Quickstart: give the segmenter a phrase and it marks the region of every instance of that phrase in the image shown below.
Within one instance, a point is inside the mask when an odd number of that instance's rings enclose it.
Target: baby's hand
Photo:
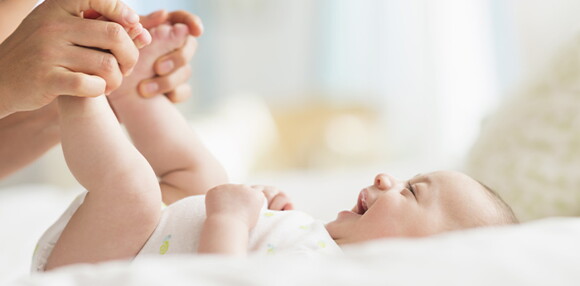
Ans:
[[[213,188],[208,191],[205,198],[206,212],[208,218],[212,216],[220,216],[229,219],[240,220],[246,224],[250,230],[252,228],[256,225],[264,200],[264,196],[262,192],[251,187],[244,185],[225,184]]]
[[[288,195],[276,188],[271,186],[254,185],[250,187],[262,192],[266,198],[268,203],[268,209],[273,210],[283,211],[288,210],[293,210],[294,208],[293,204],[290,199]]]

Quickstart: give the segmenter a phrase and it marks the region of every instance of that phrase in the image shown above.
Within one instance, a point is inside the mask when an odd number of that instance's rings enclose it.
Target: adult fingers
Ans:
[[[115,57],[123,74],[128,74],[137,62],[139,55],[139,51],[128,34],[121,25],[113,22],[108,22],[97,20],[75,18],[70,20],[74,25],[75,29],[67,30],[67,40],[76,45],[87,47],[97,48],[110,51]]]
[[[181,68],[189,63],[193,57],[197,48],[198,43],[196,39],[192,36],[188,36],[183,47],[163,56],[156,60],[154,67],[155,73],[160,76],[163,76],[171,73]]]
[[[141,23],[137,23],[137,24],[131,27],[123,27],[138,48],[140,49],[145,46],[151,43],[151,36],[148,30],[143,27]],[[85,11],[82,18],[110,22],[110,20],[92,10],[88,11]]]
[[[171,92],[174,88],[183,84],[187,82],[192,73],[191,68],[188,64],[180,69],[166,76],[156,77],[142,81],[139,85],[138,89],[141,96],[146,98],[154,96],[159,94]]]
[[[133,40],[137,48],[141,49],[142,48],[148,45],[152,42],[152,37],[147,29],[139,29],[140,32],[138,33],[136,37],[131,37]]]
[[[144,28],[141,24],[139,24],[129,29],[125,28],[125,29],[137,48],[140,49],[151,43],[152,39],[152,37],[148,30]]]
[[[192,94],[192,90],[190,85],[188,84],[182,84],[174,89],[173,91],[166,93],[166,97],[173,103],[178,103],[183,102],[190,98]]]
[[[78,46],[74,46],[67,50],[67,57],[63,58],[62,66],[67,68],[72,71],[98,76],[105,80],[106,84],[105,95],[116,89],[121,85],[123,78],[119,65],[115,57],[111,54],[107,52],[92,49]]]
[[[59,82],[58,86],[54,85],[55,89],[49,91],[50,93],[64,95],[69,95],[85,97],[95,97],[103,94],[105,90],[106,86],[105,80],[98,76],[85,74],[80,72],[75,72],[62,68],[48,77]]]
[[[165,10],[157,10],[145,16],[140,16],[140,22],[143,26],[144,28],[149,29],[153,28],[167,21],[169,15],[167,11]]]
[[[182,23],[188,26],[190,35],[197,37],[201,36],[203,32],[203,23],[199,17],[186,11],[182,10],[177,10],[179,11],[174,11],[169,13],[167,21],[173,24],[178,23]]]
[[[134,10],[119,0],[51,0],[56,2],[62,9],[71,14],[77,16],[81,16],[82,11],[93,10],[108,19],[125,27],[130,27],[139,23],[139,16]]]

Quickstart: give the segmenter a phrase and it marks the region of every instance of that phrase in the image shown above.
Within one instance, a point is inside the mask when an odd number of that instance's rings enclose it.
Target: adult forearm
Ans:
[[[242,256],[247,254],[248,243],[249,239],[249,229],[247,225],[241,221],[231,217],[221,216],[209,216],[204,223],[200,237],[200,240],[198,248],[198,253],[209,254],[236,255]]]
[[[2,120],[7,117],[16,112],[18,111],[14,108],[12,101],[11,103],[11,98],[7,95],[12,92],[8,86],[8,82],[2,79],[1,75],[0,77],[0,120]],[[0,65],[0,73],[3,72]]]
[[[0,42],[3,42],[16,28],[28,14],[32,9],[37,2],[37,0],[0,0]]]
[[[131,9],[118,0],[46,0],[26,17],[14,32],[0,44],[0,118],[15,112],[35,110],[48,104],[60,95],[89,96],[97,96],[111,91],[119,87],[125,73],[132,69],[137,61],[139,53],[137,47],[142,47],[150,42],[150,34],[141,28],[137,22],[139,18]],[[91,9],[113,22],[79,18],[81,13]],[[3,9],[0,13],[0,19],[5,15],[13,12]],[[13,28],[1,27],[7,31]],[[127,29],[131,32],[127,34],[123,29]]]
[[[51,148],[58,144],[60,137],[58,122],[58,111],[54,103],[34,111],[22,112],[15,113],[0,120],[0,159],[0,178],[5,177],[28,165],[37,159]]]

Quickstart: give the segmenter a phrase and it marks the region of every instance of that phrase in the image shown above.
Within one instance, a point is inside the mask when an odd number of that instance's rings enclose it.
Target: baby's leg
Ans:
[[[132,75],[125,80],[121,92],[117,91],[108,98],[120,120],[125,126],[138,150],[145,156],[159,178],[163,201],[168,205],[187,196],[205,194],[210,188],[227,182],[227,177],[223,168],[213,155],[206,149],[187,121],[167,98],[161,95],[146,99],[139,96],[137,92],[138,83],[154,75],[153,66],[155,61],[164,55],[183,46],[188,35],[187,25],[179,24],[173,25],[162,25],[151,30],[152,44],[141,50],[139,62]]]
[[[147,161],[135,148],[123,133],[104,96],[93,98],[79,98],[62,96],[58,99],[60,107],[62,146],[67,164],[75,177],[89,192],[84,201],[68,223],[56,244],[46,264],[45,270],[76,263],[93,263],[111,260],[132,258],[138,253],[156,227],[160,214],[160,191],[156,176]]]

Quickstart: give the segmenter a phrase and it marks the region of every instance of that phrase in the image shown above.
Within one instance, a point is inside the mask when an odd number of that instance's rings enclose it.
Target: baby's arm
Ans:
[[[198,253],[232,255],[246,255],[248,246],[249,232],[255,225],[258,219],[259,213],[265,198],[261,191],[254,188],[242,185],[221,185],[208,191],[205,202],[207,217],[202,229],[198,249]]]
[[[227,176],[222,166],[205,147],[185,119],[176,108],[165,96],[157,96],[147,99],[141,98],[137,92],[137,85],[143,79],[153,76],[153,64],[160,54],[164,54],[180,46],[184,41],[188,33],[186,25],[177,24],[173,26],[163,25],[151,30],[153,40],[152,44],[142,50],[139,62],[131,76],[125,80],[122,87],[112,95],[109,99],[119,119],[126,127],[136,147],[147,159],[160,179],[163,201],[168,204],[187,196],[206,193],[210,188],[227,182]]]
[[[84,201],[68,223],[48,259],[46,270],[74,263],[92,263],[117,259],[132,258],[138,253],[157,225],[160,213],[160,191],[156,176],[147,161],[134,147],[122,131],[104,96],[93,98],[85,98],[62,96],[58,98],[60,117],[62,146],[66,161],[71,171],[76,178],[88,191]]]
[[[265,198],[269,209],[281,211],[294,209],[288,195],[273,187],[258,185],[250,186],[226,184],[213,188],[207,193],[205,202],[206,206],[206,219],[201,232],[198,253],[233,255],[246,255],[248,247],[249,231],[256,225],[261,208]]]

